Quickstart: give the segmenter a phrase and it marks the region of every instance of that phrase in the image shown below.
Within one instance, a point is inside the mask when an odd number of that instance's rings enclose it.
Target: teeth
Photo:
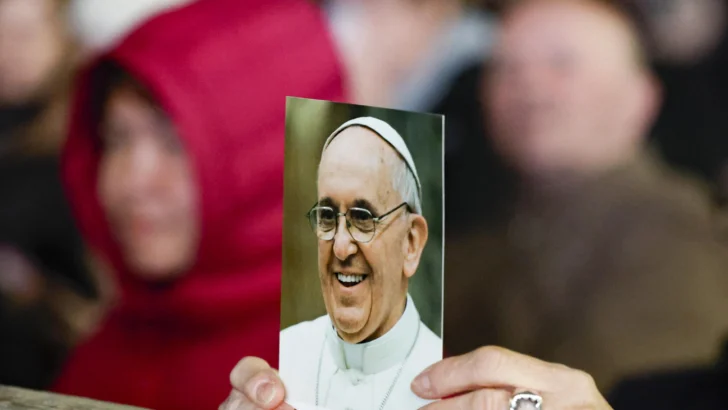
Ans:
[[[346,275],[341,273],[337,273],[337,276],[338,280],[344,283],[357,283],[361,282],[364,278],[366,276],[362,275]]]

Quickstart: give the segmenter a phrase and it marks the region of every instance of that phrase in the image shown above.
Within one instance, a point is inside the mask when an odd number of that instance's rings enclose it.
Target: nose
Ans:
[[[158,152],[152,147],[143,144],[137,144],[126,152],[122,175],[119,179],[121,180],[126,189],[127,194],[131,196],[141,196],[148,195],[148,192],[156,182],[160,170],[160,160]]]
[[[529,91],[543,81],[544,77],[544,71],[541,63],[532,58],[515,58],[515,57],[502,62],[498,74],[499,82],[512,92],[515,90],[522,92]]]
[[[349,232],[346,224],[347,224],[345,217],[341,215],[337,224],[335,235],[333,239],[334,253],[338,260],[344,261],[357,252],[357,246],[354,242]]]

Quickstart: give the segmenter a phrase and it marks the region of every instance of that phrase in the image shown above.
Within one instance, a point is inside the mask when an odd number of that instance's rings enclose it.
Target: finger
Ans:
[[[275,409],[282,404],[285,397],[285,389],[276,371],[272,369],[264,360],[252,357],[248,357],[241,360],[231,372],[230,379],[233,388],[244,396],[241,400],[243,406],[250,404],[252,409]]]
[[[412,384],[412,389],[418,396],[428,399],[438,399],[456,394],[472,391],[482,387],[498,387],[521,388],[525,387],[540,392],[546,392],[554,390],[561,386],[570,373],[575,371],[562,366],[549,363],[501,348],[488,346],[463,355],[446,359],[435,364],[420,374]]]
[[[467,409],[490,410],[501,410],[508,409],[510,404],[511,392],[500,389],[481,389],[472,392],[439,401],[434,402],[420,409],[423,410],[454,410]]]
[[[262,410],[275,409],[282,404],[285,397],[285,389],[282,382],[275,371],[271,369],[266,369],[261,371],[246,382],[243,388],[242,392],[248,400],[256,405]]]
[[[246,357],[238,362],[230,374],[230,381],[232,386],[239,391],[243,392],[243,387],[250,379],[261,371],[271,369],[267,362],[262,359],[255,357]]]
[[[236,390],[232,390],[231,394],[225,402],[221,404],[218,410],[266,410],[266,407],[262,408],[251,402],[245,395],[240,392]],[[296,410],[286,403],[282,403],[279,407],[274,407],[275,410]]]

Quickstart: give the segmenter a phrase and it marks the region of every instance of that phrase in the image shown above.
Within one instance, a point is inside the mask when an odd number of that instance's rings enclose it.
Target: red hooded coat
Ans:
[[[230,392],[229,373],[240,358],[247,355],[260,356],[277,367],[280,303],[285,109],[287,96],[334,100],[342,100],[342,73],[321,12],[304,0],[199,0],[191,5],[160,15],[143,25],[100,61],[110,59],[121,65],[150,90],[174,123],[192,163],[200,193],[201,241],[195,267],[169,287],[153,287],[127,273],[96,197],[98,153],[94,143],[90,83],[98,61],[80,76],[72,113],[70,133],[63,157],[63,173],[69,198],[87,242],[110,262],[120,289],[120,302],[104,321],[99,332],[74,351],[54,390],[59,392],[161,410],[215,409]]]

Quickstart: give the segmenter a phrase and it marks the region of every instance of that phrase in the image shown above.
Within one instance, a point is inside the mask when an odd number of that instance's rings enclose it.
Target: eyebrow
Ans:
[[[329,197],[325,197],[318,200],[318,206],[326,206],[336,208],[338,208],[338,204],[331,198]]]
[[[353,207],[363,208],[369,210],[375,217],[378,216],[377,207],[376,207],[369,201],[365,199],[358,199],[360,198],[353,200]]]
[[[113,123],[107,120],[99,124],[97,131],[96,138],[100,143],[104,143],[109,141],[109,139],[112,139],[126,136],[125,134],[128,134],[128,127],[125,126],[125,124]]]
[[[370,201],[362,198],[356,198],[352,203],[351,207],[363,208],[369,210],[376,217],[378,214],[377,207],[373,205]],[[330,197],[324,197],[318,200],[318,206],[328,206],[334,208],[339,208],[339,203]]]

